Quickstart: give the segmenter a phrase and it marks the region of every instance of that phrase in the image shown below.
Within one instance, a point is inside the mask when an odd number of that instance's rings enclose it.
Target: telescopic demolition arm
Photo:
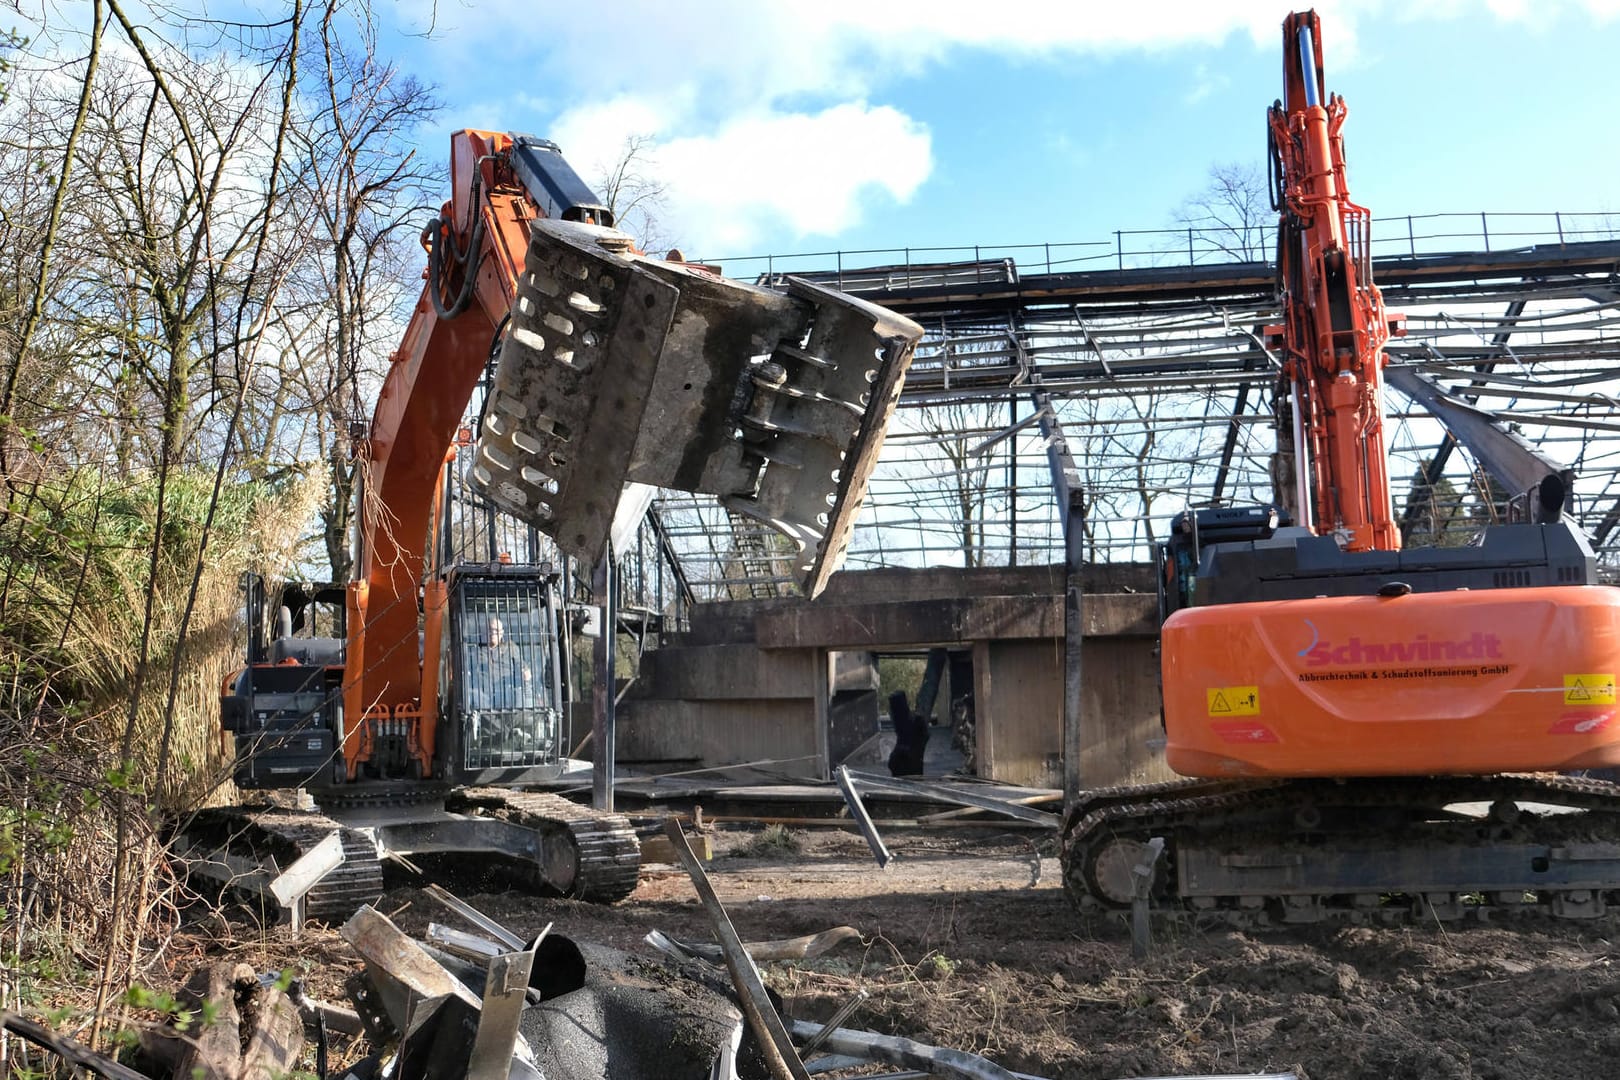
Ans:
[[[1337,533],[1348,550],[1399,549],[1400,538],[1391,503],[1384,432],[1382,372],[1391,323],[1370,273],[1370,213],[1349,199],[1341,130],[1347,111],[1342,98],[1324,93],[1319,23],[1314,12],[1290,15],[1284,25],[1285,99],[1273,105],[1269,118],[1275,201],[1279,213],[1278,270],[1283,319],[1284,375],[1291,398],[1298,520],[1322,534]]]

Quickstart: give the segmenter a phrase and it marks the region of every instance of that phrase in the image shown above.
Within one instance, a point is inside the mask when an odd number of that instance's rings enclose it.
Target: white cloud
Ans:
[[[1184,102],[1189,105],[1195,104],[1230,85],[1229,77],[1217,71],[1212,71],[1207,64],[1198,64],[1192,74],[1193,86],[1183,97]]]
[[[926,128],[891,107],[860,104],[839,105],[814,114],[765,114],[740,117],[711,136],[678,140],[663,148],[663,159],[672,187],[671,203],[678,220],[692,230],[690,244],[698,251],[744,252],[754,236],[765,229],[783,224],[796,236],[833,236],[862,220],[864,203],[879,192],[900,203],[907,201],[932,171],[931,138]]]
[[[546,124],[546,132],[587,179],[605,174],[631,134],[655,138],[657,175],[667,190],[662,224],[690,253],[750,253],[767,234],[830,238],[864,219],[876,204],[908,201],[932,171],[932,138],[928,127],[892,106],[872,102],[890,83],[971,49],[1041,58],[1074,51],[1098,53],[1221,38],[1235,30],[1276,33],[1275,18],[1240,0],[1171,3],[1152,18],[1066,4],[986,19],[982,6],[959,0],[889,5],[838,0],[810,5],[727,0],[674,4],[652,0],[625,0],[604,19],[564,21],[544,27],[544,73],[568,88],[549,97],[579,101]],[[544,20],[527,0],[486,0],[478,6],[478,33],[499,32],[509,48],[517,25]]]
[[[1620,0],[1540,0],[1484,0],[1484,4],[1493,16],[1504,22],[1519,22],[1545,26],[1555,17],[1572,9],[1584,13],[1589,17],[1601,22],[1620,16]]]
[[[525,0],[486,0],[460,8],[434,0],[410,0],[401,6],[423,22],[423,8],[432,1],[441,35],[458,41],[465,53],[488,60],[490,46],[499,43],[505,64],[530,41],[545,57],[544,76],[569,83],[574,90],[604,98],[626,93],[660,93],[673,86],[696,87],[706,108],[724,110],[804,94],[863,99],[896,76],[909,75],[962,49],[1025,57],[1109,53],[1218,41],[1242,31],[1263,42],[1277,36],[1281,11],[1249,0],[1163,0],[1145,18],[1141,8],[1115,4],[1036,3],[1005,0],[989,15],[980,0],[934,0],[930,3],[886,3],[869,0],[822,0],[816,3],[778,3],[755,0],[616,0],[587,20]]]
[[[932,170],[931,138],[927,129],[894,108],[849,102],[811,113],[760,109],[742,113],[703,133],[660,138],[652,165],[665,189],[666,209],[660,214],[663,231],[690,254],[717,255],[752,254],[751,245],[766,231],[785,231],[796,237],[831,236],[859,222],[870,198],[883,196],[901,203],[910,198]],[[620,97],[611,102],[571,111],[554,127],[555,139],[582,174],[596,174],[618,157],[626,136],[667,131],[659,108],[643,100]]]
[[[655,139],[658,178],[667,188],[663,228],[692,252],[751,252],[767,234],[830,238],[860,221],[885,201],[904,203],[925,183],[932,169],[932,134],[923,123],[881,100],[889,86],[975,51],[1035,60],[1217,42],[1235,33],[1270,42],[1279,32],[1280,14],[1251,0],[1163,0],[1148,18],[1126,5],[1005,1],[990,18],[978,0],[936,0],[928,4],[833,0],[808,4],[729,0],[613,0],[589,19],[572,18],[528,0],[406,0],[406,11],[434,2],[440,63],[477,67],[499,53],[504,71],[528,70],[537,76],[523,91],[566,105],[557,115],[532,114],[587,180],[602,176],[619,155],[628,135]],[[1218,86],[1224,77],[1219,71],[1198,76],[1195,98]]]

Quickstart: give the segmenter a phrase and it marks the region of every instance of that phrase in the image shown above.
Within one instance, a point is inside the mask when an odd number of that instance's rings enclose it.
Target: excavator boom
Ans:
[[[1370,213],[1349,199],[1342,131],[1348,111],[1341,97],[1326,94],[1322,73],[1319,23],[1314,12],[1291,15],[1284,25],[1285,99],[1272,106],[1267,123],[1279,206],[1278,277],[1284,324],[1280,329],[1285,379],[1289,386],[1295,466],[1297,522],[1323,532],[1342,532],[1347,550],[1394,549],[1401,545],[1392,510],[1383,429],[1382,372],[1390,326],[1370,265]]]
[[[556,567],[493,550],[464,560],[452,536],[477,529],[447,510],[450,470],[464,469],[486,522],[499,510],[533,527],[588,567],[613,557],[608,534],[627,483],[706,493],[784,534],[804,594],[815,597],[841,562],[921,327],[865,302],[791,278],[785,295],[725,280],[709,268],[644,257],[550,142],[470,129],[451,136],[451,197],[423,233],[427,281],[387,373],[358,460],[357,577],[346,586],[282,593],[285,609],[273,640],[253,639],[248,664],[222,695],[222,726],[233,735],[241,788],[309,787],[323,813],[229,807],[199,815],[188,837],[195,866],[231,882],[269,882],[265,897],[302,914],[341,917],[381,889],[380,853],[515,863],[514,880],[593,900],[617,901],[636,887],[639,853],[627,820],[519,787],[558,775],[566,766],[561,605]],[[314,624],[305,609],[341,596],[339,634],[323,638],[293,632]],[[471,462],[461,460],[468,405],[487,377]],[[268,608],[262,581],[252,584],[248,607],[255,619]],[[306,891],[288,902],[289,877]]]

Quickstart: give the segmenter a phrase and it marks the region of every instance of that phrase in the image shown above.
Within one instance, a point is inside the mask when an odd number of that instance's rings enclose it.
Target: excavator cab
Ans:
[[[458,783],[501,784],[548,778],[561,770],[564,705],[556,573],[549,565],[459,568],[450,586],[449,647],[442,652],[446,666],[440,728],[449,736],[444,768]]]

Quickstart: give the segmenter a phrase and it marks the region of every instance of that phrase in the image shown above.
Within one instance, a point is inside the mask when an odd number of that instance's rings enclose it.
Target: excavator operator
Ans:
[[[498,617],[490,617],[487,626],[487,640],[476,652],[474,669],[471,673],[469,704],[476,709],[499,709],[526,708],[534,705],[534,686],[532,669],[522,655],[521,649],[506,637],[504,621]]]

